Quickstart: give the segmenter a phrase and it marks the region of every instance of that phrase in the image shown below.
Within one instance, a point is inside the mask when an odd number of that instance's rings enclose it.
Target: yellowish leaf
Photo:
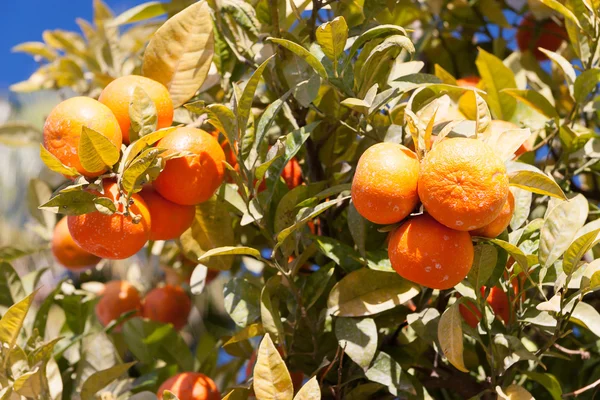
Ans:
[[[258,400],[292,400],[294,391],[290,375],[284,362],[268,334],[262,340],[258,350],[257,361],[254,368],[253,381],[255,395]]]
[[[294,398],[294,400],[317,400],[321,399],[321,393],[318,381],[317,381],[316,377],[313,377],[301,388]]]
[[[461,322],[461,316],[459,310],[458,303],[455,303],[443,313],[439,321],[438,328],[438,337],[443,353],[452,365],[461,371],[468,372],[464,364],[463,353],[463,334]]]

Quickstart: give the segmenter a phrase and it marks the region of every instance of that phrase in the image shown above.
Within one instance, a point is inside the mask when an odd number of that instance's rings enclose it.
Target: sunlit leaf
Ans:
[[[455,303],[447,309],[442,315],[438,324],[438,338],[443,353],[451,364],[459,370],[464,372],[468,372],[464,364],[463,349],[463,343],[462,320],[459,309],[459,305]]]
[[[294,392],[290,375],[284,362],[268,334],[261,341],[257,354],[257,361],[254,368],[253,379],[253,384],[254,390],[257,400],[292,400]]]

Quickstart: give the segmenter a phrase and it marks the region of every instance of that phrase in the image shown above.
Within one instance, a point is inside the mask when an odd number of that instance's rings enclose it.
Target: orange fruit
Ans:
[[[151,320],[163,323],[171,323],[177,331],[186,325],[192,305],[190,298],[180,286],[166,285],[165,286],[156,288],[150,291],[145,297],[142,303],[142,316]]]
[[[380,143],[372,146],[363,153],[358,162],[352,184],[351,190],[352,200],[358,212],[369,221],[379,224],[390,224],[395,223],[403,219],[411,213],[418,203],[417,185],[419,170],[419,164],[415,153],[404,146],[393,143]]]
[[[464,320],[470,327],[475,328],[481,319],[481,312],[477,308],[474,301],[470,299],[466,299],[464,303],[459,305],[459,311],[461,315]]]
[[[52,110],[46,119],[43,130],[43,144],[46,149],[65,165],[75,168],[80,174],[89,177],[96,177],[105,172],[106,168],[96,171],[88,171],[83,168],[79,159],[78,150],[82,128],[85,126],[96,131],[107,138],[120,150],[122,142],[121,131],[117,120],[108,107],[91,98],[82,96],[68,99],[61,102]]]
[[[97,211],[87,214],[67,217],[69,230],[75,242],[83,249],[99,257],[110,259],[124,259],[132,256],[138,252],[150,238],[151,218],[146,204],[137,193],[131,196],[133,204],[129,206],[129,211],[142,218],[137,224],[132,221],[132,217],[117,213],[108,216]],[[106,197],[114,201],[118,212],[123,212],[123,206],[115,202],[121,197],[117,183],[108,181],[103,182],[104,195],[92,191],[95,195]]]
[[[530,151],[532,151],[533,148],[529,142],[522,143],[515,153],[515,158],[517,158],[526,153]]]
[[[124,313],[131,311],[137,311],[134,315],[138,315],[141,308],[141,301],[139,293],[137,289],[126,281],[110,281],[105,286],[100,299],[96,305],[95,310],[98,319],[103,326],[107,326],[112,321],[118,318]]]
[[[567,33],[564,26],[560,26],[552,19],[548,19],[541,21],[537,21],[533,15],[527,14],[521,21],[517,30],[516,39],[519,50],[523,52],[528,50],[532,52],[536,59],[540,61],[549,59],[546,55],[537,48],[542,48],[551,51],[556,51],[567,37]]]
[[[185,372],[176,375],[166,380],[158,389],[157,396],[159,400],[163,400],[163,392],[167,390],[171,391],[180,400],[219,400],[221,399],[219,391],[216,385],[212,379],[201,373]]]
[[[480,81],[480,77],[476,76],[469,76],[458,79],[457,78],[456,84],[457,82],[457,86],[464,87],[472,88],[476,88],[478,84]]]
[[[129,144],[130,142],[129,133],[130,127],[129,106],[132,99],[135,87],[139,87],[145,91],[156,107],[157,115],[157,129],[168,127],[172,125],[174,111],[172,101],[166,87],[160,83],[146,77],[134,75],[119,77],[108,84],[101,93],[98,100],[109,108],[114,114],[118,121],[121,130],[124,143]]]
[[[51,250],[56,260],[65,267],[72,270],[78,270],[95,264],[99,262],[100,258],[82,249],[73,239],[68,229],[67,218],[65,217],[60,220],[55,226],[51,243]]]
[[[509,225],[514,211],[515,203],[514,196],[510,190],[509,192],[507,200],[502,208],[500,213],[493,221],[486,225],[470,232],[471,235],[476,236],[480,236],[490,238],[494,238],[501,234]]]
[[[399,275],[408,280],[433,289],[447,289],[455,286],[467,275],[472,265],[474,255],[474,251],[470,235],[466,232],[451,229],[439,223],[428,214],[423,214],[410,219],[404,223],[391,234],[388,250],[388,254],[393,268]]]
[[[491,147],[479,140],[463,138],[453,138],[440,141],[426,156],[421,164],[418,186],[419,197],[428,213],[440,223],[450,228],[462,231],[467,231],[480,228],[492,222],[500,213],[507,199],[509,191],[509,182],[504,164]]]
[[[167,240],[179,238],[192,224],[195,216],[195,207],[192,205],[182,205],[174,203],[166,199],[156,192],[151,185],[145,185],[143,189],[139,194],[145,202],[150,213],[152,224],[151,223],[150,240]]]
[[[296,157],[293,157],[285,166],[282,172],[282,176],[287,185],[290,190],[298,186],[302,183],[302,170],[300,165]]]
[[[509,320],[510,316],[510,308],[508,296],[500,287],[494,285],[491,289],[486,301],[491,307],[496,317],[506,324]],[[459,310],[466,323],[473,328],[475,328],[481,319],[481,314],[474,304],[472,300],[467,300],[465,304],[459,305]],[[486,286],[484,286],[480,289],[482,296],[485,292]]]
[[[164,169],[154,182],[154,187],[162,196],[171,201],[183,205],[194,205],[207,200],[213,195],[224,179],[224,167],[225,155],[218,141],[206,132],[195,128],[181,127],[169,133],[158,143],[158,147],[167,149],[166,153],[186,151],[194,154],[172,159],[167,161]]]

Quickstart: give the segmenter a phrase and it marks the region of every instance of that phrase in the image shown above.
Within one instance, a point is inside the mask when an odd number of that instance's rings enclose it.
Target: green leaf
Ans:
[[[315,272],[309,276],[305,284],[302,292],[304,300],[304,305],[307,310],[309,309],[317,302],[328,286],[331,279],[335,271],[334,263],[329,263],[323,266],[322,266]]]
[[[562,70],[570,89],[571,93],[573,93],[573,89],[572,85],[573,85],[576,79],[576,73],[574,68],[570,61],[569,61],[561,55],[557,53],[541,48],[538,49],[548,57],[548,58],[555,62]]]
[[[553,105],[548,101],[546,97],[539,92],[534,90],[503,89],[500,93],[505,93],[521,101],[547,117],[554,119],[558,119],[559,117],[558,113]]]
[[[254,322],[260,317],[260,303],[261,289],[245,278],[241,277],[235,277],[226,283],[224,287],[224,305],[225,309],[236,325],[243,328]]]
[[[334,67],[334,71],[337,70],[338,61],[344,50],[348,36],[348,27],[343,16],[340,16],[328,22],[319,26],[316,31],[316,38],[317,42],[321,47],[326,56],[330,58],[333,62]]]
[[[221,4],[221,11],[231,16],[236,23],[247,32],[254,37],[259,35],[260,22],[257,20],[256,13],[252,5],[242,0],[229,0]]]
[[[266,59],[254,72],[246,84],[243,91],[238,104],[237,105],[237,114],[238,128],[241,133],[235,136],[240,140],[241,140],[246,129],[256,89],[269,62],[275,56],[273,55]]]
[[[302,387],[298,392],[294,398],[294,400],[321,400],[321,393],[319,384],[315,375],[307,382]]]
[[[564,254],[562,267],[564,272],[568,275],[570,275],[578,269],[579,263],[583,257],[599,240],[598,235],[600,233],[600,229],[596,229],[578,237],[572,242]]]
[[[388,36],[394,34],[398,35],[398,34],[406,36],[407,34],[405,30],[401,27],[396,25],[381,25],[370,29],[361,34],[354,42],[351,47],[342,68],[342,71],[345,71],[350,64],[355,55],[362,46],[367,42],[373,39],[384,36]]]
[[[483,0],[479,2],[477,6],[481,13],[492,23],[504,28],[511,28],[511,26],[504,15],[501,3],[500,3],[495,0]]]
[[[0,144],[16,147],[19,146],[26,146],[38,143],[42,140],[42,132],[36,127],[29,122],[19,121],[10,121],[0,125]]]
[[[254,368],[253,379],[253,386],[256,397],[260,400],[292,400],[294,390],[289,372],[279,353],[268,334],[261,341],[257,354],[257,361]]]
[[[348,229],[361,256],[366,257],[366,245],[367,227],[368,221],[358,213],[353,203],[351,203],[348,209],[348,216],[347,221]]]
[[[592,68],[594,69],[587,70],[581,73],[576,79],[574,85],[574,97],[576,102],[582,104],[584,103],[587,97],[598,84],[600,81],[600,68]]]
[[[109,139],[98,132],[83,125],[79,144],[78,153],[81,164],[85,170],[94,173],[101,171],[106,167],[112,167],[119,159],[120,155],[120,151]]]
[[[183,233],[180,239],[183,251],[189,259],[199,260],[207,251],[220,247],[230,246],[234,244],[234,234],[231,216],[225,203],[219,200],[215,197],[212,198],[196,206],[196,215],[191,227]],[[231,268],[234,258],[227,256],[220,256],[203,262],[207,267],[222,270],[227,270]]]
[[[463,342],[462,319],[459,309],[459,303],[454,303],[441,315],[438,325],[438,339],[443,353],[450,363],[459,370],[468,374],[468,371],[464,364],[463,351]]]
[[[376,314],[393,308],[411,299],[419,293],[418,287],[400,277],[398,274],[372,270],[367,268],[362,268],[347,275],[338,282],[331,291],[327,303],[327,314],[342,317],[358,317]]]
[[[509,185],[535,193],[558,198],[563,200],[567,198],[558,184],[548,176],[540,172],[525,170],[509,172]]]
[[[580,194],[567,201],[561,202],[548,212],[544,219],[544,223],[540,231],[539,255],[538,253],[540,264],[544,267],[550,267],[568,249],[576,235],[578,230],[583,226],[587,218],[588,212],[588,203],[586,198]]]
[[[82,400],[95,400],[95,394],[101,389],[127,372],[136,363],[135,361],[129,363],[121,364],[93,373],[83,384],[81,391],[81,396]]]
[[[199,262],[204,261],[209,258],[215,256],[240,255],[245,255],[253,257],[259,260],[263,260],[260,251],[251,247],[237,246],[226,246],[209,250],[202,255],[197,261]]]
[[[378,344],[378,338],[377,327],[374,320],[370,318],[359,319],[353,318],[337,318],[335,321],[335,334],[340,347],[344,349],[346,354],[357,364],[365,370],[368,368],[376,353]]]
[[[148,148],[141,153],[123,172],[120,178],[120,185],[126,193],[132,194],[140,191],[144,185],[152,180],[151,178],[155,175],[152,170],[160,171],[161,161],[157,159],[166,150],[161,148]]]
[[[483,243],[479,243],[474,248],[474,258],[472,267],[467,276],[467,279],[473,288],[477,289],[485,285],[491,276],[497,263],[498,255],[497,249],[492,245]]]
[[[8,352],[4,354],[5,363],[7,361],[8,355],[14,346],[21,330],[26,316],[37,292],[36,290],[10,307],[4,314],[0,320],[0,342],[4,344],[8,347]]]
[[[147,93],[139,86],[135,86],[129,105],[130,128],[128,133],[130,141],[132,142],[155,131],[157,126],[158,119],[156,107],[154,103]]]
[[[191,98],[203,84],[209,71],[213,56],[214,50],[213,25],[208,2],[196,2],[186,8],[167,20],[153,35],[144,53],[142,69],[143,75],[161,83],[167,87],[171,96],[174,108],[179,107]]]
[[[39,206],[40,209],[47,209],[53,212],[69,215],[79,215],[91,213],[97,210],[94,202],[97,196],[87,191],[78,190],[76,191],[62,192],[55,196],[47,202]]]
[[[39,307],[34,320],[33,324],[33,328],[38,330],[42,335],[46,330],[46,326],[49,316],[51,306],[55,303],[55,299],[58,293],[62,292],[62,284],[65,280],[60,280],[57,284],[55,288],[48,294],[42,303]]]
[[[516,100],[507,94],[500,92],[504,89],[517,87],[514,75],[512,71],[502,63],[500,59],[480,48],[476,61],[476,65],[487,92],[487,101],[495,119],[509,120],[514,113],[516,108]]]
[[[584,270],[582,275],[581,284],[580,288],[585,291],[590,290],[597,290],[600,286],[600,259],[596,259],[587,265]]]
[[[70,177],[79,175],[79,172],[75,168],[67,166],[63,164],[51,153],[47,150],[40,144],[40,157],[46,166],[52,171]]]
[[[18,299],[22,299],[26,294],[21,280],[18,274],[12,266],[12,265],[7,262],[0,261],[0,305],[7,307],[12,306]],[[2,258],[0,254],[0,259]]]
[[[311,235],[311,238],[314,242],[321,253],[333,261],[338,265],[342,267],[345,271],[350,272],[360,269],[365,264],[361,259],[360,254],[351,247],[344,243],[332,238],[324,236],[317,236]]]
[[[493,243],[506,251],[510,254],[524,271],[529,271],[529,263],[526,255],[516,246],[508,242],[498,239],[490,239],[489,242]]]
[[[114,18],[110,23],[111,26],[115,26],[137,22],[154,18],[166,14],[168,10],[166,4],[156,1],[150,1],[131,8]]]
[[[291,41],[284,39],[270,37],[265,40],[270,41],[283,47],[294,53],[308,63],[322,78],[327,79],[327,73],[322,63],[311,53],[307,49],[300,45]]]
[[[383,352],[378,352],[377,355],[370,368],[366,371],[365,375],[370,381],[377,382],[387,387],[390,393],[395,396],[398,396],[400,392],[416,394],[415,389],[407,374],[397,362],[387,354]]]
[[[541,3],[547,6],[562,15],[567,19],[573,23],[581,30],[583,30],[582,26],[577,18],[574,13],[557,0],[540,0]]]
[[[538,383],[548,391],[552,397],[553,400],[561,400],[563,392],[560,383],[557,378],[553,375],[549,373],[540,373],[533,371],[524,371],[524,375],[525,375],[530,379]]]
[[[268,280],[262,290],[260,300],[261,308],[260,306],[261,319],[265,332],[274,336],[277,344],[282,344],[284,339],[284,330],[278,305],[278,301],[274,296],[273,292],[277,287],[281,285],[281,276],[275,275]]]

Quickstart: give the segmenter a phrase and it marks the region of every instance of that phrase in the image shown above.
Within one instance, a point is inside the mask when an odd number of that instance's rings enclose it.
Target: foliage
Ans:
[[[166,85],[177,107],[174,124],[216,129],[233,148],[239,168],[228,167],[229,178],[210,201],[198,205],[194,224],[177,241],[149,243],[146,254],[139,257],[150,271],[158,262],[180,271],[186,258],[196,264],[189,286],[202,319],[194,318],[182,334],[167,325],[137,317],[102,327],[93,314],[98,292],[80,280],[107,279],[100,274],[59,282],[43,300],[32,306],[41,271],[20,278],[10,263],[46,248],[0,248],[1,398],[152,398],[162,382],[179,371],[198,371],[213,377],[227,398],[287,399],[478,398],[558,398],[598,380],[600,321],[596,291],[600,285],[600,266],[595,258],[599,239],[598,112],[600,5],[595,0],[533,1],[518,8],[497,0],[472,2],[338,1],[227,0],[148,2],[115,17],[102,0],[95,0],[93,23],[78,19],[83,34],[58,30],[44,32],[43,42],[27,42],[14,49],[34,55],[42,65],[28,80],[12,86],[15,92],[67,87],[94,98],[114,77],[141,73]],[[396,226],[376,226],[360,216],[350,202],[350,184],[359,156],[371,145],[384,141],[412,145],[421,159],[431,147],[432,136],[478,137],[492,146],[506,163],[516,203],[509,230],[495,239],[474,237],[477,258],[469,276],[453,289],[440,291],[417,286],[396,275],[387,258],[385,237]],[[140,92],[129,111],[139,139],[120,150],[95,131],[84,128],[79,151],[82,164],[110,168],[104,176],[86,180],[42,148],[41,157],[50,170],[75,179],[52,189],[40,180],[31,182],[32,214],[44,239],[49,237],[55,222],[49,211],[73,216],[91,212],[116,213],[119,205],[84,190],[98,187],[101,179],[114,177],[129,196],[157,177],[168,158],[185,157],[153,146],[173,128],[155,130],[156,110]],[[565,23],[569,38],[557,52],[544,51],[550,60],[540,65],[530,51],[513,50],[507,39],[528,7]],[[497,285],[507,293],[514,318],[502,324],[486,301],[490,288]],[[39,135],[23,134],[25,127],[14,124],[0,126],[0,142],[10,144],[39,143]],[[226,315],[211,311],[206,268],[223,270],[219,296]],[[301,160],[304,184],[290,189],[280,175],[293,157]],[[475,329],[461,319],[459,305],[472,300],[482,317]],[[521,127],[489,134],[491,120],[511,121]],[[476,74],[482,78],[477,88],[457,85],[457,78]],[[257,364],[246,377],[237,374],[255,351]],[[293,372],[305,375],[304,387],[294,395]],[[513,154],[524,144],[534,149],[514,160]],[[112,262],[104,261],[97,269],[110,276]],[[147,288],[161,279],[156,273]]]

